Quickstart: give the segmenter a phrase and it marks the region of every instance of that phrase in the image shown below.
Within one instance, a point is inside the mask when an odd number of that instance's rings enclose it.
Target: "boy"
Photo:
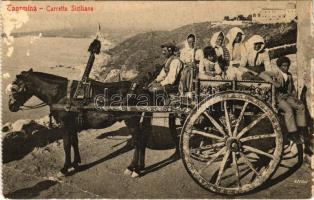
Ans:
[[[301,101],[297,99],[297,95],[294,87],[292,75],[289,71],[289,69],[291,62],[289,58],[284,56],[277,59],[276,63],[279,69],[276,77],[277,81],[276,81],[278,85],[276,86],[278,105],[278,107],[284,111],[284,116],[287,129],[289,133],[288,137],[296,143],[301,143],[300,134],[296,133],[299,131],[303,134],[305,133],[306,122],[305,117],[305,108]],[[297,112],[295,117],[294,112]]]

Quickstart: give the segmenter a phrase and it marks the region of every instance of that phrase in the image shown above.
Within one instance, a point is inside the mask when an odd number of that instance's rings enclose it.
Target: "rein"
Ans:
[[[30,110],[39,108],[47,106],[49,104],[47,104],[43,102],[36,105],[33,105],[29,106],[25,105],[21,106],[20,110]]]
[[[39,108],[43,107],[48,106],[48,104],[43,102],[35,105],[28,106],[26,105],[21,106],[20,109],[20,110],[24,111],[22,110],[30,110]],[[52,128],[52,116],[50,112],[49,115],[49,128]]]

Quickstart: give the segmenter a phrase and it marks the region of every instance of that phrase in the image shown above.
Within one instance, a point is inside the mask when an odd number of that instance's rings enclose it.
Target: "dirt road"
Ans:
[[[201,188],[193,181],[185,170],[181,160],[170,159],[174,151],[171,147],[163,150],[148,149],[146,157],[146,170],[144,176],[140,178],[133,179],[123,174],[124,169],[129,163],[131,159],[133,151],[127,140],[129,137],[123,123],[118,123],[109,128],[100,130],[90,130],[84,131],[79,134],[80,149],[82,160],[82,170],[70,176],[57,179],[57,173],[63,163],[63,146],[61,140],[57,140],[43,147],[35,148],[24,156],[23,158],[14,160],[3,165],[3,193],[5,197],[14,198],[225,198],[227,197],[211,193]],[[272,179],[264,189],[244,196],[237,196],[236,198],[311,198],[311,171],[309,166],[300,163],[300,159],[296,154],[296,147],[291,148],[287,148],[281,165]],[[158,127],[158,131],[154,134],[163,134],[164,139],[171,138],[165,127]],[[156,143],[157,141],[150,140],[150,143]]]

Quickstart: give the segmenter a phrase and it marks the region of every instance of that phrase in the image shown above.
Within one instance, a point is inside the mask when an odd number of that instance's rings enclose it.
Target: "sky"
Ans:
[[[83,1],[66,1],[68,2],[60,1],[55,2],[49,1],[12,1],[11,4],[16,6],[35,5],[45,7],[48,5],[53,6],[60,6],[64,5],[69,7],[73,5],[93,6],[94,11],[86,13],[78,12],[56,12],[50,13],[46,11],[32,12],[27,12],[29,20],[22,26],[13,32],[24,32],[50,30],[68,28],[78,28],[85,27],[96,28],[99,22],[103,28],[119,29],[165,30],[174,29],[183,25],[199,22],[221,20],[226,15],[233,16],[241,14],[248,15],[255,9],[261,7],[284,8],[289,1],[183,1],[179,2],[167,1],[148,1],[144,2],[138,1],[125,2],[121,1],[103,1],[99,2]],[[6,6],[10,1],[6,1],[2,6]]]

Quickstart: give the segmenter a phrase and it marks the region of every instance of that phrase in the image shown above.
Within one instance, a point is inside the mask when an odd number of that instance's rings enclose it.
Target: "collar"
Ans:
[[[197,49],[194,47],[195,48],[191,48],[188,46],[183,49],[185,49],[191,51]]]
[[[166,64],[172,60],[172,58],[173,60],[175,56],[174,55],[170,56],[166,61],[165,64]]]
[[[213,62],[206,58],[203,59],[210,64],[215,64],[215,62]]]
[[[284,72],[281,70],[279,70],[283,77],[286,82],[288,79],[288,74]]]

